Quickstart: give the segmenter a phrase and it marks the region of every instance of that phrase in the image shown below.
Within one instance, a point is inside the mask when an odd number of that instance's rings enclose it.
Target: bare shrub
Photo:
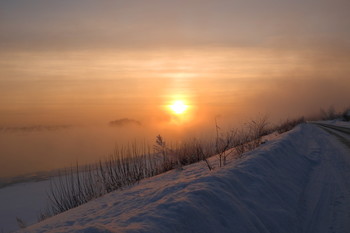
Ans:
[[[331,106],[326,110],[325,110],[321,108],[320,110],[321,120],[331,120],[335,119],[340,118],[342,117],[342,113],[341,112],[337,112],[334,107],[335,106]]]
[[[327,109],[329,110],[326,110],[322,108],[320,109],[321,119],[323,120],[327,120],[334,119],[335,114],[336,115],[335,111],[334,106],[331,106]]]
[[[115,149],[114,153],[104,160],[100,160],[98,163],[84,166],[76,166],[65,170],[61,175],[51,180],[49,196],[50,202],[50,209],[39,215],[39,219],[44,219],[48,216],[57,214],[78,206],[107,193],[117,190],[136,183],[145,178],[153,176],[172,169],[177,168],[203,160],[210,171],[215,168],[209,163],[208,158],[214,155],[219,156],[219,167],[226,165],[228,156],[232,155],[236,153],[238,159],[246,152],[254,149],[261,144],[261,137],[271,131],[268,127],[267,117],[263,117],[249,123],[241,130],[234,129],[226,132],[222,132],[215,119],[216,133],[216,137],[211,140],[201,140],[195,139],[187,140],[172,147],[168,146],[163,137],[159,134],[156,138],[152,153],[150,147],[145,145],[139,147],[136,143],[121,147]],[[284,122],[277,128],[281,131],[288,130],[304,120],[301,118],[297,120]]]
[[[232,153],[231,148],[234,147],[234,140],[236,136],[237,131],[236,130],[232,130],[225,133],[220,132],[221,128],[219,127],[216,118],[215,120],[216,132],[215,147],[215,151],[219,158],[219,166],[221,167],[226,164],[227,157]]]
[[[278,125],[275,129],[278,133],[283,133],[291,130],[296,126],[300,124],[305,122],[304,116],[299,118],[291,120],[288,119]]]
[[[164,163],[158,161],[149,155],[146,154],[142,156],[132,156],[124,154],[116,154],[115,156],[105,161],[101,161],[97,164],[88,166],[84,168],[79,167],[68,169],[60,176],[51,181],[50,186],[50,190],[48,195],[50,202],[50,210],[44,213],[40,213],[39,220],[43,220],[48,216],[52,216],[78,206],[104,194],[120,189],[126,186],[134,184],[144,178],[153,176],[173,167],[164,167]]]
[[[346,121],[350,121],[350,108],[346,109],[345,109],[342,114],[343,120]]]
[[[256,120],[252,120],[252,121],[248,123],[248,127],[250,138],[251,136],[250,144],[253,148],[252,149],[256,148],[257,147],[261,144],[261,137],[268,134],[269,132],[267,126],[269,125],[267,116],[262,116],[264,117],[261,117]]]
[[[114,153],[107,159],[91,165],[83,166],[78,166],[78,163],[75,168],[66,169],[64,173],[52,180],[50,186],[49,198],[50,202],[50,212],[53,214],[57,214],[78,206],[102,195],[135,183],[146,177],[153,176],[163,171],[163,164],[151,157],[150,153],[145,150],[145,147],[141,150],[134,144],[127,147],[117,148]]]
[[[161,154],[163,157],[163,162],[165,162],[167,158],[166,159],[167,152],[167,148],[166,143],[162,136],[161,135],[157,135],[159,136],[156,136],[156,143],[153,147],[155,152]]]
[[[39,211],[39,213],[37,215],[37,221],[39,222],[44,220],[52,216],[54,214],[49,210],[51,209],[47,208],[44,210]]]
[[[65,170],[64,173],[54,179],[50,183],[50,189],[48,197],[51,203],[51,208],[50,210],[54,215],[65,211],[78,206],[85,203],[90,200],[100,195],[96,193],[97,189],[94,185],[94,180],[89,179],[90,175],[95,171],[89,169],[84,170],[77,164],[75,168],[70,168]]]
[[[19,228],[23,229],[27,227],[27,225],[21,218],[17,217],[16,218],[17,223],[19,227]]]
[[[194,163],[200,161],[205,160],[213,154],[213,152],[207,142],[204,142],[194,138],[177,145],[177,146],[171,149],[171,152],[176,160],[179,161],[180,165],[182,166]]]
[[[249,151],[247,145],[247,143],[251,140],[251,136],[247,132],[242,129],[238,131],[237,132],[236,137],[234,141],[234,147],[238,158],[242,157],[243,154],[247,151]]]
[[[214,167],[209,163],[208,158],[213,155],[213,153],[212,146],[208,143],[200,143],[196,144],[196,152],[198,160],[198,161],[202,160],[205,161],[205,162],[207,166],[210,171],[214,169]]]

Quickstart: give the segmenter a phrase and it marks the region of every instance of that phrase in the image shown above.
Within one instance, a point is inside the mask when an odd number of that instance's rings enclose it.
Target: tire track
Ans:
[[[349,215],[350,217],[350,184],[349,180],[350,174],[350,157],[345,154],[340,153],[333,147],[339,145],[339,143],[335,144],[329,142],[329,136],[325,136],[316,131],[313,137],[318,143],[321,159],[320,163],[313,167],[313,168],[301,199],[302,210],[306,211],[302,215],[303,221],[302,233],[347,233],[350,228]],[[350,143],[348,135],[350,135],[350,129],[345,127],[331,126],[320,123],[312,123],[315,127],[328,133],[338,141],[345,145],[342,150],[346,150],[350,149]]]
[[[337,126],[321,123],[311,123],[318,126],[327,132],[334,136],[341,142],[350,149],[350,140],[349,138],[344,135],[346,135],[350,136],[350,128],[345,127]]]

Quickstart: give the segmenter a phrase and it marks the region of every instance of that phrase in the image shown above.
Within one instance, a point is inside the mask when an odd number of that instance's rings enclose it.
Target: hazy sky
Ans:
[[[228,0],[190,0],[184,1],[162,0],[155,0],[139,1],[135,0],[121,1],[66,0],[56,1],[39,0],[21,1],[17,0],[9,1],[1,0],[0,7],[1,49],[8,49],[36,51],[39,49],[52,51],[53,50],[105,49],[171,46],[270,46],[274,43],[286,41],[292,47],[299,43],[326,43],[339,42],[348,43],[350,17],[349,13],[350,3],[345,0],[320,0],[316,1],[294,0],[278,0],[258,1],[240,0],[236,1]]]
[[[52,168],[69,163],[74,159],[90,161],[114,149],[112,144],[128,131],[128,140],[138,136],[151,137],[160,133],[172,137],[213,128],[214,118],[220,116],[220,124],[236,126],[257,116],[267,114],[274,123],[282,119],[315,113],[332,105],[339,109],[350,106],[350,2],[345,0],[321,0],[317,1],[285,0],[237,0],[192,0],[180,1],[168,0],[122,1],[62,0],[58,1],[38,0],[0,0],[0,129],[0,166],[6,166],[0,176],[44,168]],[[189,107],[186,113],[180,116],[171,112],[167,106],[177,100],[183,100]],[[99,127],[107,127],[105,131],[98,128],[80,132],[74,127]],[[111,127],[109,122],[123,122],[122,127]],[[22,150],[17,144],[23,144]],[[17,161],[23,161],[20,167]]]

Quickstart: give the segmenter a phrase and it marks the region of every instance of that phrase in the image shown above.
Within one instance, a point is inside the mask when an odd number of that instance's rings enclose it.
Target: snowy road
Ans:
[[[343,142],[349,140],[349,135],[329,128],[325,129],[313,124],[303,124],[283,135],[277,140],[268,141],[256,150],[245,155],[242,159],[234,161],[224,167],[209,171],[204,162],[190,165],[181,170],[174,170],[143,181],[139,184],[121,191],[114,192],[25,229],[23,232],[163,232],[171,233],[182,232],[193,232],[210,233],[214,232],[265,233],[350,233],[350,150]],[[209,162],[215,164],[214,159]]]
[[[310,174],[308,183],[305,188],[302,200],[304,209],[302,216],[303,223],[303,232],[350,232],[350,153],[337,153],[334,148],[334,142],[328,138],[323,138],[318,141],[318,146],[316,144],[309,148],[313,157],[317,158],[317,165],[313,167],[312,173]],[[343,134],[349,134],[350,129],[343,127],[326,124],[318,123],[316,125],[328,132],[349,148],[349,136]]]
[[[346,127],[333,125],[329,124],[321,123],[313,123],[319,126],[325,130],[329,133],[333,135],[338,138],[338,140],[345,144],[349,149],[350,147],[350,142],[349,138],[350,134],[350,128]]]

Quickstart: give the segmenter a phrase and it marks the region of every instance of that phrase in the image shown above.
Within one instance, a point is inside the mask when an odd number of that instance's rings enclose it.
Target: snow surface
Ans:
[[[50,184],[50,180],[43,180],[45,181],[34,182],[30,182],[20,183],[4,187],[0,189],[0,232],[10,232],[18,229],[19,227],[15,217],[17,217],[24,221],[24,223],[29,225],[37,222],[40,211],[46,209],[48,201],[47,194]]]
[[[280,139],[268,141],[256,150],[247,154],[241,159],[232,161],[223,168],[217,167],[210,172],[204,162],[190,165],[181,170],[175,170],[144,180],[138,184],[120,191],[114,192],[71,210],[24,229],[23,232],[167,232],[217,232],[262,233],[266,232],[273,233],[291,232],[295,233],[330,232],[346,233],[350,231],[350,157],[349,148],[327,132],[312,124],[304,124],[283,135]]]

